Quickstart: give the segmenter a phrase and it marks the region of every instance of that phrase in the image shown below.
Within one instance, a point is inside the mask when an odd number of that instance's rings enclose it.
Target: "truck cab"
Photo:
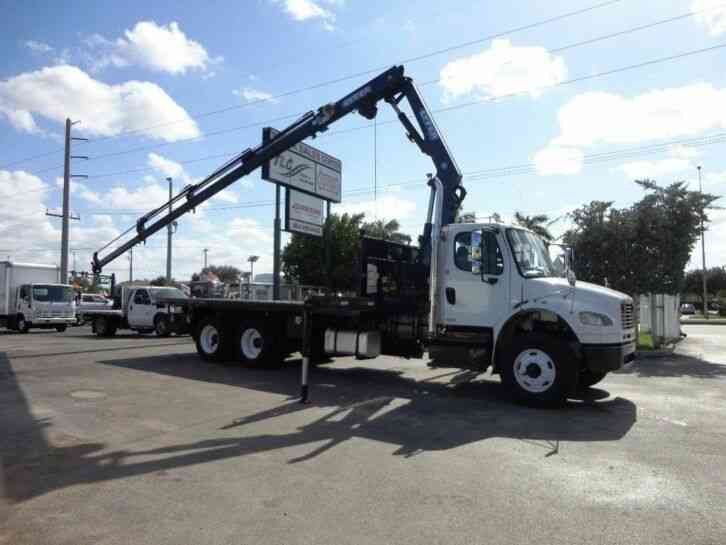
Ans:
[[[455,362],[458,368],[465,359],[469,367],[494,365],[504,380],[525,396],[546,397],[549,390],[594,384],[634,356],[636,338],[632,299],[624,294],[598,285],[577,281],[572,273],[569,252],[557,245],[550,245],[538,235],[522,227],[496,224],[454,223],[442,228],[438,244],[437,288],[434,319],[437,326],[429,354],[444,365]],[[564,369],[574,365],[574,374]]]
[[[84,314],[92,323],[94,332],[99,336],[113,336],[118,329],[130,329],[143,334],[154,332],[159,336],[169,336],[172,332],[179,333],[184,333],[186,329],[185,317],[181,306],[175,307],[164,302],[165,299],[186,299],[186,295],[179,289],[174,287],[138,286],[119,286],[116,291],[112,308],[91,309]]]
[[[21,332],[26,332],[31,328],[55,329],[60,332],[64,331],[70,325],[75,324],[75,305],[73,288],[69,285],[59,284],[24,284],[17,287],[15,300],[16,304],[14,322],[15,329]]]

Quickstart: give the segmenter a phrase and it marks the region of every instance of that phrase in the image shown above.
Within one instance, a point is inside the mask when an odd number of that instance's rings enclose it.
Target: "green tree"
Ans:
[[[726,298],[726,267],[714,267],[707,270],[707,288],[709,301],[717,300],[722,301]],[[697,269],[686,272],[682,291],[682,295],[696,296],[700,302],[701,309],[703,306],[703,278],[702,269]]]
[[[314,237],[294,233],[282,254],[282,271],[288,279],[304,284],[319,286],[328,286],[334,290],[353,290],[357,289],[355,263],[358,255],[360,232],[364,214],[344,215],[331,214],[324,224],[324,237]]]
[[[376,220],[372,222],[363,223],[362,228],[366,236],[388,240],[404,244],[410,244],[412,238],[408,235],[400,232],[400,225],[397,220],[394,219],[387,222],[380,220]]]
[[[550,241],[554,238],[549,231],[548,228],[551,223],[548,216],[544,214],[540,214],[532,216],[525,215],[519,212],[515,212],[515,222],[523,227],[537,234],[546,240]]]
[[[200,273],[194,273],[191,278],[192,281],[197,281],[201,279],[209,272],[215,274],[221,282],[226,283],[238,282],[241,272],[241,270],[236,267],[229,265],[209,265],[201,270]]]
[[[718,196],[688,190],[685,182],[678,182],[662,187],[650,180],[635,181],[647,194],[630,207],[615,209],[612,202],[594,201],[569,214],[576,226],[564,235],[564,241],[575,249],[575,269],[579,278],[601,284],[606,280],[614,288],[631,294],[648,293],[681,293],[685,279],[684,270],[700,232],[700,220],[708,221],[706,213]]]

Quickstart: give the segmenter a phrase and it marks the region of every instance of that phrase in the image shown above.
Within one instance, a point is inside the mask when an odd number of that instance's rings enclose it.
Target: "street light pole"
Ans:
[[[167,226],[167,255],[166,276],[167,284],[171,284],[172,274],[172,236],[173,222]],[[167,176],[166,180],[168,181],[169,189],[169,204],[168,206],[170,215],[172,211],[172,178]]]
[[[248,261],[250,264],[250,273],[251,281],[254,282],[254,276],[253,272],[254,264],[259,258],[259,256],[253,255],[252,255],[248,257]]]
[[[204,259],[204,269],[208,268],[207,267],[207,257],[208,249],[206,248],[203,249]]]
[[[708,311],[707,288],[707,276],[705,252],[705,233],[703,221],[703,211],[701,211],[700,225],[701,233],[702,257],[702,275],[703,289],[704,315],[705,319],[709,319]],[[702,167],[697,165],[699,184],[699,191],[703,200],[702,182],[701,171]]]

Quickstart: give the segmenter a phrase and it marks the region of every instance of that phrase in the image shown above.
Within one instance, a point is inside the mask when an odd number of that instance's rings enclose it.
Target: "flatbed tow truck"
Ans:
[[[108,251],[112,241],[93,256],[93,270],[97,273],[114,259],[285,150],[328,129],[331,124],[354,111],[372,120],[382,100],[394,109],[409,138],[434,164],[436,174],[427,178],[430,195],[420,248],[363,237],[356,269],[360,286],[356,297],[313,296],[301,302],[182,299],[165,300],[171,313],[183,309],[200,358],[210,361],[236,361],[272,365],[294,352],[302,352],[301,401],[307,401],[310,364],[321,358],[350,355],[363,359],[386,355],[422,358],[426,352],[436,365],[485,371],[491,366],[516,399],[539,405],[559,405],[579,388],[589,386],[633,358],[635,341],[633,302],[627,295],[596,285],[576,281],[566,258],[566,267],[557,267],[550,257],[548,245],[534,233],[520,227],[497,224],[455,223],[455,215],[466,195],[460,171],[412,79],[405,76],[403,66],[394,66],[335,102],[309,112],[268,141],[241,153],[202,181],[189,187],[136,222],[136,236]],[[405,97],[419,128],[399,106]]]

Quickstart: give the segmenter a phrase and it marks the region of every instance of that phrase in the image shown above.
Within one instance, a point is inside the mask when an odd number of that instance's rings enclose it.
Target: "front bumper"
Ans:
[[[625,364],[633,360],[635,356],[635,342],[631,341],[626,343],[604,344],[587,344],[582,346],[583,354],[586,368],[595,373],[604,373],[616,370],[620,368]]]

